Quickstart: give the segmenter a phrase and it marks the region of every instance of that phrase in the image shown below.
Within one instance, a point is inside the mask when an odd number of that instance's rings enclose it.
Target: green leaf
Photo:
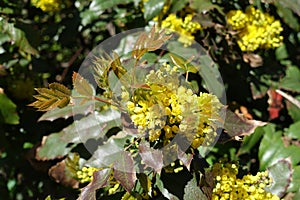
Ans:
[[[96,112],[76,121],[58,133],[54,133],[50,135],[43,138],[42,146],[38,148],[37,155],[38,159],[44,160],[53,159],[65,156],[76,144],[83,143],[90,139],[98,139],[104,137],[108,130],[114,127],[119,127],[121,124],[120,114],[118,111],[111,109],[105,110],[100,113]],[[69,146],[70,142],[72,144],[70,148]]]
[[[272,185],[271,186],[268,190],[273,194],[275,194],[280,197],[284,197],[283,196],[286,192],[291,182],[292,176],[292,167],[290,161],[286,159],[282,159],[284,160],[280,160],[275,164],[273,165],[268,168],[269,174],[273,181]]]
[[[281,137],[282,137],[282,132],[280,131],[275,132],[275,125],[271,124],[270,124],[265,127],[264,128],[264,135],[259,147],[259,151],[258,155],[260,163],[260,170],[264,170],[275,163],[279,160],[284,159],[290,157],[293,165],[296,165],[299,161],[300,163],[300,154],[296,154],[293,152],[298,152],[300,151],[300,147],[293,145],[291,145],[287,147],[285,147]]]
[[[195,0],[191,1],[191,6],[190,4],[191,8],[192,8],[196,10],[200,13],[209,11],[215,9],[217,9],[221,14],[225,15],[225,13],[223,12],[221,7],[217,5],[212,3],[211,0],[205,0],[197,1],[199,0]]]
[[[162,10],[165,3],[165,0],[148,0],[150,1],[145,1],[144,4],[144,18],[148,21],[150,20],[156,16],[160,15],[159,14]]]
[[[38,160],[46,161],[44,160],[52,160],[58,158],[58,159],[62,158],[70,152],[73,147],[75,147],[75,145],[74,144],[69,146],[67,145],[69,144],[61,139],[62,137],[60,133],[52,133],[51,135],[43,137],[41,146],[37,149],[37,153],[36,158]]]
[[[95,95],[95,91],[91,84],[84,78],[79,74],[75,72],[74,71],[72,78],[74,88],[79,94],[87,97],[90,98]]]
[[[4,18],[0,17],[0,32],[3,33],[7,34],[9,36],[11,43],[17,46],[18,46],[20,51],[23,52],[34,55],[38,55],[38,54],[37,50],[32,47],[28,41],[25,34],[21,29],[14,27],[14,24],[7,21]]]
[[[139,173],[138,175],[137,173],[137,176],[141,186],[145,192],[145,193],[149,194],[147,193],[151,192],[151,188],[152,184],[151,179],[147,175],[143,173]]]
[[[183,0],[179,1],[173,1],[171,7],[169,11],[171,13],[176,13],[176,12],[181,10],[190,2],[187,0]]]
[[[17,106],[3,93],[0,93],[0,120],[7,124],[11,124],[14,125],[19,124],[19,118],[18,114],[16,110]]]
[[[298,165],[296,166],[294,166],[293,169],[292,177],[292,181],[289,188],[288,187],[288,192],[297,192],[299,190],[300,180],[300,166]]]
[[[94,20],[99,19],[99,15],[100,17],[106,9],[113,8],[120,4],[127,4],[135,1],[133,0],[92,0],[92,1],[88,9],[80,13],[80,16],[82,20],[82,25],[85,26],[89,24]]]
[[[85,116],[90,113],[91,113],[96,109],[94,108],[99,108],[105,105],[107,105],[103,103],[98,101],[88,101],[87,103],[80,105],[75,105],[69,106],[62,108],[57,108],[48,111],[41,116],[38,121],[53,121],[59,118],[63,118],[66,119],[73,116],[80,114],[84,115]]]
[[[289,128],[284,132],[285,135],[292,139],[300,139],[300,133],[299,135],[300,125],[300,121],[297,122],[292,124],[291,124]]]
[[[156,180],[155,184],[160,191],[163,195],[166,198],[170,200],[179,200],[179,198],[172,194],[165,188],[163,183],[161,179],[160,178],[159,174],[156,174],[156,176],[155,180]]]
[[[249,136],[245,136],[243,140],[242,146],[239,149],[238,154],[242,155],[240,154],[250,153],[253,148],[259,141],[262,137],[264,132],[264,128],[263,127],[259,127],[255,129],[254,133]]]
[[[282,151],[282,150],[284,147],[283,141],[281,139],[282,133],[279,131],[275,132],[275,126],[274,124],[270,124],[265,127],[264,128],[264,136],[260,144],[259,149],[259,155],[258,155],[260,163],[260,170],[265,170],[267,167],[272,165],[273,163],[274,156],[278,151]]]
[[[291,91],[296,92],[300,92],[300,71],[298,67],[294,66],[289,66],[286,71],[286,75],[281,81],[279,85],[282,88]]]
[[[144,142],[139,144],[139,153],[144,163],[148,166],[154,169],[156,173],[157,172],[160,173],[162,168],[163,168],[163,155],[162,151],[154,149],[151,148],[149,143]]]
[[[224,96],[225,90],[222,80],[217,64],[213,62],[213,60],[207,55],[203,55],[199,57],[200,63],[199,73],[204,80],[204,83],[207,88],[210,92],[214,94],[218,97],[221,98]]]
[[[200,185],[197,185],[196,177],[194,176],[187,184],[184,189],[184,194],[183,199],[186,200],[193,200],[197,199],[206,200],[208,199],[204,193],[201,190],[199,186]]]
[[[296,31],[298,31],[300,27],[299,22],[298,24],[298,19],[296,18],[291,10],[291,9],[288,8],[277,2],[275,2],[275,6],[277,7],[277,12],[278,14],[288,26]]]
[[[288,113],[295,122],[298,121],[300,121],[300,110],[297,106],[292,103],[288,101],[287,100],[286,104],[288,112]],[[300,96],[296,96],[295,98],[300,101]]]
[[[275,53],[276,59],[279,60],[283,60],[288,58],[289,57],[289,53],[288,52],[285,44],[282,45],[277,48],[276,47]]]
[[[132,157],[130,153],[125,151],[124,151],[120,153],[120,159],[114,163],[114,167],[113,165],[114,171],[114,178],[124,187],[126,191],[130,193],[132,190],[135,184],[135,182],[137,179],[135,170],[134,166],[134,162]]]
[[[92,182],[91,182],[81,190],[81,193],[79,199],[94,200],[96,200],[96,190],[105,187],[109,185],[109,180],[111,173],[111,169],[102,169],[104,170],[100,170],[93,173],[93,178]]]
[[[300,1],[298,0],[276,0],[276,3],[281,4],[283,7],[288,8],[292,10],[294,12],[299,16],[300,16]]]

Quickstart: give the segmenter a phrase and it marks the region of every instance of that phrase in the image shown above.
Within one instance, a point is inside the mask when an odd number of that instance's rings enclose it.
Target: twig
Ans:
[[[286,93],[279,89],[276,89],[276,92],[285,98],[299,108],[300,108],[300,101],[295,98],[292,96]]]

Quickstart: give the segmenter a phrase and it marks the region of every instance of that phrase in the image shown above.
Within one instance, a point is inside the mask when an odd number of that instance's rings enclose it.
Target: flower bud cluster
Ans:
[[[272,180],[268,175],[267,171],[263,172],[259,172],[255,175],[245,175],[241,178],[237,178],[238,172],[238,163],[225,161],[221,161],[214,164],[212,168],[212,172],[214,177],[215,185],[213,191],[212,200],[240,199],[247,200],[281,200],[278,196],[266,191],[266,187],[270,187]]]
[[[78,181],[82,183],[88,182],[91,182],[93,178],[93,173],[100,170],[98,169],[100,168],[90,167],[86,167],[85,165],[82,169],[77,171],[76,174],[76,179],[80,180]]]
[[[193,91],[179,84],[179,74],[176,66],[171,67],[169,64],[165,64],[157,71],[152,70],[146,77],[146,83],[147,87],[143,88],[139,88],[135,90],[134,95],[130,98],[125,100],[130,118],[137,127],[140,132],[148,134],[148,139],[150,142],[159,141],[163,142],[163,146],[167,144],[178,134],[187,139],[191,144],[191,148],[198,148],[201,144],[209,145],[214,142],[217,135],[215,131],[216,129],[215,121],[220,119],[219,113],[222,106],[217,97],[214,95],[206,93],[200,93],[199,96],[193,93]],[[126,91],[122,91],[122,97],[128,97],[129,94],[125,95]]]
[[[62,4],[61,0],[32,0],[32,4],[36,7],[39,8],[45,12],[55,12],[60,10],[61,8],[61,2]]]
[[[169,32],[177,32],[179,35],[178,41],[182,43],[186,46],[190,46],[191,45],[194,38],[193,34],[194,34],[199,30],[201,30],[201,25],[197,22],[192,21],[193,15],[194,14],[188,14],[183,18],[179,18],[174,14],[170,14],[167,18],[162,21],[162,28],[165,28],[169,30]]]
[[[232,27],[232,29],[238,31],[238,44],[242,51],[254,51],[258,49],[264,49],[275,48],[280,46],[283,40],[283,36],[279,35],[283,30],[283,29],[279,20],[275,20],[273,16],[269,15],[268,13],[264,13],[258,9],[253,8],[255,7],[249,6],[244,13],[240,10],[233,10],[227,13],[227,19],[229,23]]]

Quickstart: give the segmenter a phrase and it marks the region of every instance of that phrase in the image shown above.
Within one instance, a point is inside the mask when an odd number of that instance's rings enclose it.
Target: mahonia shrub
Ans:
[[[64,160],[69,176],[85,185],[79,196],[83,199],[96,195],[96,190],[101,189],[103,195],[115,195],[122,194],[122,199],[151,199],[161,198],[176,199],[180,198],[189,199],[194,192],[202,199],[228,199],[232,198],[267,199],[277,199],[276,195],[266,191],[266,188],[271,182],[267,172],[258,173],[256,176],[246,175],[241,179],[237,178],[238,170],[238,165],[230,162],[215,163],[211,169],[206,161],[201,158],[201,148],[214,146],[221,133],[217,130],[228,129],[224,124],[224,113],[227,109],[214,94],[203,91],[196,93],[192,90],[188,75],[199,71],[192,58],[186,59],[173,53],[162,51],[165,59],[154,64],[148,63],[144,56],[150,52],[159,51],[166,41],[170,41],[171,36],[153,26],[149,32],[143,32],[138,36],[131,52],[123,58],[115,52],[109,54],[96,49],[103,55],[90,57],[92,66],[92,74],[97,86],[102,89],[102,93],[98,94],[88,80],[78,73],[74,73],[72,79],[74,88],[73,92],[59,83],[51,83],[48,88],[38,88],[35,96],[37,100],[30,105],[35,107],[42,111],[61,110],[72,108],[72,115],[77,113],[85,115],[86,111],[94,113],[77,121],[66,130],[58,137],[72,144],[87,141],[91,139],[99,139],[103,140],[88,160],[81,158],[79,154],[71,154]],[[184,179],[184,187],[181,191],[167,190],[163,179],[164,173],[175,177],[181,173],[188,173],[192,178]],[[254,128],[234,114],[227,110],[232,119],[238,120],[237,125],[247,128]],[[99,115],[101,132],[96,131],[97,123],[93,117]],[[119,131],[109,136],[109,129],[118,126]],[[90,117],[93,122],[90,126],[85,120]],[[66,135],[69,131],[74,132],[73,138]],[[43,148],[47,148],[47,139]],[[237,136],[239,132],[231,134]],[[81,132],[76,133],[80,128]]]

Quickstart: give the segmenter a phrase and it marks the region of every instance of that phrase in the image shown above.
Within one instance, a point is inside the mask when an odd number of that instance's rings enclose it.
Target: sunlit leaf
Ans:
[[[38,51],[34,48],[32,47],[28,41],[24,32],[20,29],[15,27],[13,23],[10,23],[4,19],[5,18],[0,17],[0,32],[3,33],[7,34],[10,38],[10,42],[15,45],[18,46],[20,51],[34,55],[38,55]]]
[[[111,137],[103,144],[99,146],[92,156],[87,162],[90,166],[94,166],[94,167],[98,166],[105,167],[111,166],[116,161],[120,160],[121,152],[125,151],[124,150],[124,144],[125,146],[127,140],[129,140],[133,137],[122,132],[119,132],[118,134]]]
[[[300,121],[296,122],[292,124],[291,124],[289,128],[285,130],[284,134],[290,138],[293,139],[300,139],[300,133],[299,135],[300,125]]]
[[[239,149],[238,154],[241,154],[250,153],[251,151],[254,147],[260,140],[262,137],[264,133],[264,131],[263,127],[257,127],[254,132],[254,133],[248,136],[246,136],[243,138],[243,142],[240,148]]]
[[[184,195],[183,199],[186,200],[193,200],[197,199],[206,200],[208,199],[204,193],[201,190],[199,186],[200,185],[197,185],[196,177],[194,176],[187,184],[184,189]]]
[[[7,124],[19,124],[19,118],[18,114],[16,110],[17,106],[3,93],[0,92],[0,121],[1,121]]]
[[[281,81],[279,85],[282,88],[291,91],[296,92],[300,92],[300,69],[298,67],[294,66],[289,66],[286,71],[286,75]]]
[[[87,97],[91,97],[95,95],[95,91],[94,89],[88,81],[79,74],[75,72],[74,71],[72,78],[74,88],[79,94]]]
[[[280,131],[275,131],[275,127],[274,124],[271,124],[264,127],[264,133],[262,141],[260,143],[258,155],[260,166],[260,170],[264,170],[268,167],[273,165],[275,163],[282,159],[286,159],[286,158],[290,157],[291,159],[292,164],[295,165],[299,162],[300,162],[300,154],[296,154],[293,152],[298,152],[300,151],[300,147],[294,145],[290,145],[286,148],[285,146],[282,139],[282,132]]]
[[[283,197],[291,183],[292,179],[292,167],[291,163],[289,159],[282,159],[284,160],[280,160],[273,165],[269,167],[268,166],[268,170],[273,182],[271,186],[268,190],[273,194],[275,194],[280,197]]]
[[[156,173],[157,172],[160,173],[162,168],[163,168],[163,154],[160,150],[152,149],[149,144],[149,143],[144,142],[140,144],[139,145],[139,153],[142,158],[143,162],[148,166],[154,169]]]
[[[150,20],[156,16],[158,16],[160,12],[161,12],[163,7],[165,3],[165,1],[163,0],[152,0],[148,1],[145,1],[144,4],[144,17],[147,21]]]
[[[96,190],[105,187],[109,185],[109,180],[111,173],[111,169],[103,169],[93,173],[93,178],[92,182],[91,182],[81,190],[81,193],[79,199],[90,200],[96,200]]]
[[[61,158],[70,152],[71,150],[75,145],[70,145],[61,139],[61,134],[59,133],[52,133],[52,134],[48,136],[44,136],[42,140],[41,146],[37,149],[37,153],[36,158],[38,160],[50,160],[58,158]]]
[[[114,169],[114,178],[124,187],[127,192],[131,192],[135,184],[135,182],[137,179],[135,170],[134,166],[134,162],[132,157],[130,153],[124,151],[120,153],[120,158],[119,160],[115,162],[113,167]]]
[[[292,176],[292,180],[289,189],[288,187],[288,192],[295,192],[299,191],[300,187],[299,189],[300,181],[300,165],[296,165],[298,166],[293,166]]]
[[[101,112],[101,113],[96,112],[76,121],[58,133],[53,133],[48,136],[44,136],[42,144],[38,149],[37,154],[37,158],[41,160],[45,160],[59,158],[65,156],[75,145],[80,143],[84,143],[90,139],[98,139],[104,137],[108,130],[114,127],[119,127],[121,122],[120,118],[120,114],[117,110],[110,109]]]
[[[47,111],[53,109],[57,107],[62,108],[68,105],[70,101],[70,98],[71,92],[68,88],[61,84],[57,83],[53,83],[49,84],[49,89],[47,88],[37,88],[36,90],[39,94],[33,96],[38,100],[28,105],[36,108],[40,111]]]

